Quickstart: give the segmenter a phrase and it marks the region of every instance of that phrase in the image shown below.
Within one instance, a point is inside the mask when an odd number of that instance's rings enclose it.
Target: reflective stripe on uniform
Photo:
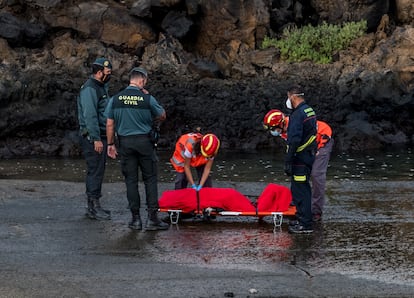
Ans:
[[[186,149],[188,149],[186,146],[187,143],[191,145],[191,148],[196,142],[197,141],[190,136],[184,141],[186,142],[182,143],[178,143],[180,150],[179,155],[180,155],[182,159],[180,160],[179,160],[174,153],[173,157],[170,160],[172,163],[179,167],[184,167],[185,156],[184,154]]]
[[[314,111],[311,107],[304,109],[305,114],[306,112],[307,117],[311,117],[316,115]]]
[[[297,148],[296,152],[300,152],[302,151],[313,142],[316,138],[315,134],[314,136],[313,134],[308,140],[307,142]]]
[[[306,175],[293,175],[293,177],[294,181],[303,182],[307,181],[306,180]]]
[[[178,160],[173,156],[171,159],[171,162],[180,167],[184,167],[184,162],[181,162]]]
[[[192,155],[190,163],[190,167],[198,167],[207,163],[208,160],[201,155],[195,155],[194,149],[194,145],[201,140],[202,135],[198,133],[187,133],[189,134],[182,135],[179,139],[176,144],[175,150],[172,157],[171,157],[170,161],[174,168],[178,172],[184,172],[185,161],[187,158],[184,153],[188,150]]]

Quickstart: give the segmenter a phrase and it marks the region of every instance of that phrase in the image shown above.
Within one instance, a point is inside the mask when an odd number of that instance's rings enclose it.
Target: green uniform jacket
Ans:
[[[85,83],[81,88],[78,98],[78,118],[81,135],[88,138],[91,142],[101,140],[101,136],[106,136],[106,118],[104,112],[109,100],[108,90],[107,85],[98,81],[91,77]]]
[[[153,120],[160,116],[165,112],[163,108],[152,95],[143,93],[139,88],[133,86],[129,86],[111,98],[107,107],[106,112],[107,118],[115,120],[115,130],[119,136],[124,136],[148,134],[152,128]]]

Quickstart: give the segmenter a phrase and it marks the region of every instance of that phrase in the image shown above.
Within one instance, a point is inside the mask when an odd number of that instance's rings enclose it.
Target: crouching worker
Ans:
[[[158,218],[158,211],[159,207],[158,203],[157,158],[154,144],[151,140],[149,135],[154,120],[161,121],[166,120],[166,114],[164,109],[157,101],[157,100],[144,89],[148,76],[146,71],[142,68],[136,67],[131,70],[129,86],[111,98],[106,110],[107,120],[108,155],[114,159],[118,153],[114,143],[114,135],[116,131],[118,137],[122,171],[125,178],[127,193],[127,197],[132,215],[132,219],[128,227],[135,230],[142,230],[142,224],[140,214],[140,195],[138,189],[138,171],[141,169],[145,190],[148,214],[145,230],[164,230],[170,227]]]
[[[181,136],[177,141],[173,155],[170,160],[171,163],[176,171],[175,190],[187,188],[188,184],[190,184],[192,188],[198,191],[203,187],[212,187],[212,181],[210,176],[210,172],[214,161],[214,157],[217,155],[220,145],[219,139],[213,134],[209,134],[203,135],[199,133],[189,133]],[[198,180],[195,181],[192,174],[192,167],[197,172]]]

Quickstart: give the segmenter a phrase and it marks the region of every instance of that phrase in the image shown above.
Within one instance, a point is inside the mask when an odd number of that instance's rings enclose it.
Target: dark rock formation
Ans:
[[[363,19],[367,20],[369,30],[375,30],[383,15],[390,12],[389,8],[390,4],[390,0],[353,0],[343,1],[327,0],[323,1],[317,0],[311,0],[311,5],[315,10],[320,20],[327,21],[325,22],[340,24],[344,22],[357,21]]]
[[[316,109],[319,118],[333,125],[338,150],[366,150],[396,144],[409,144],[413,142],[414,90],[414,33],[413,22],[414,8],[410,1],[332,1],[315,0],[309,1],[217,1],[192,0],[136,1],[70,1],[48,0],[12,1],[0,0],[0,112],[0,157],[39,155],[78,156],[76,98],[79,88],[89,74],[91,64],[96,57],[107,56],[114,66],[114,76],[111,82],[111,92],[114,93],[127,85],[129,69],[140,64],[149,70],[150,76],[148,88],[166,109],[168,118],[161,128],[162,135],[160,147],[171,150],[177,136],[192,127],[201,126],[203,131],[216,133],[222,141],[222,147],[252,150],[280,145],[262,130],[263,115],[271,108],[285,109],[286,91],[290,84],[300,83],[304,87],[307,100]],[[279,60],[279,53],[274,49],[259,49],[264,36],[278,36],[286,26],[315,25],[323,21],[338,23],[367,19],[370,29],[365,36],[355,41],[349,49],[339,52],[334,63],[327,65],[316,65],[309,62],[288,64]]]

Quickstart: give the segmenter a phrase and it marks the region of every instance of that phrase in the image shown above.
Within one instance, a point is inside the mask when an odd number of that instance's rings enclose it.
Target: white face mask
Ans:
[[[291,102],[289,98],[285,101],[287,102],[285,103],[287,108],[289,109],[293,109],[292,103]]]
[[[276,130],[271,130],[270,132],[272,136],[276,137],[280,136],[280,132]]]

